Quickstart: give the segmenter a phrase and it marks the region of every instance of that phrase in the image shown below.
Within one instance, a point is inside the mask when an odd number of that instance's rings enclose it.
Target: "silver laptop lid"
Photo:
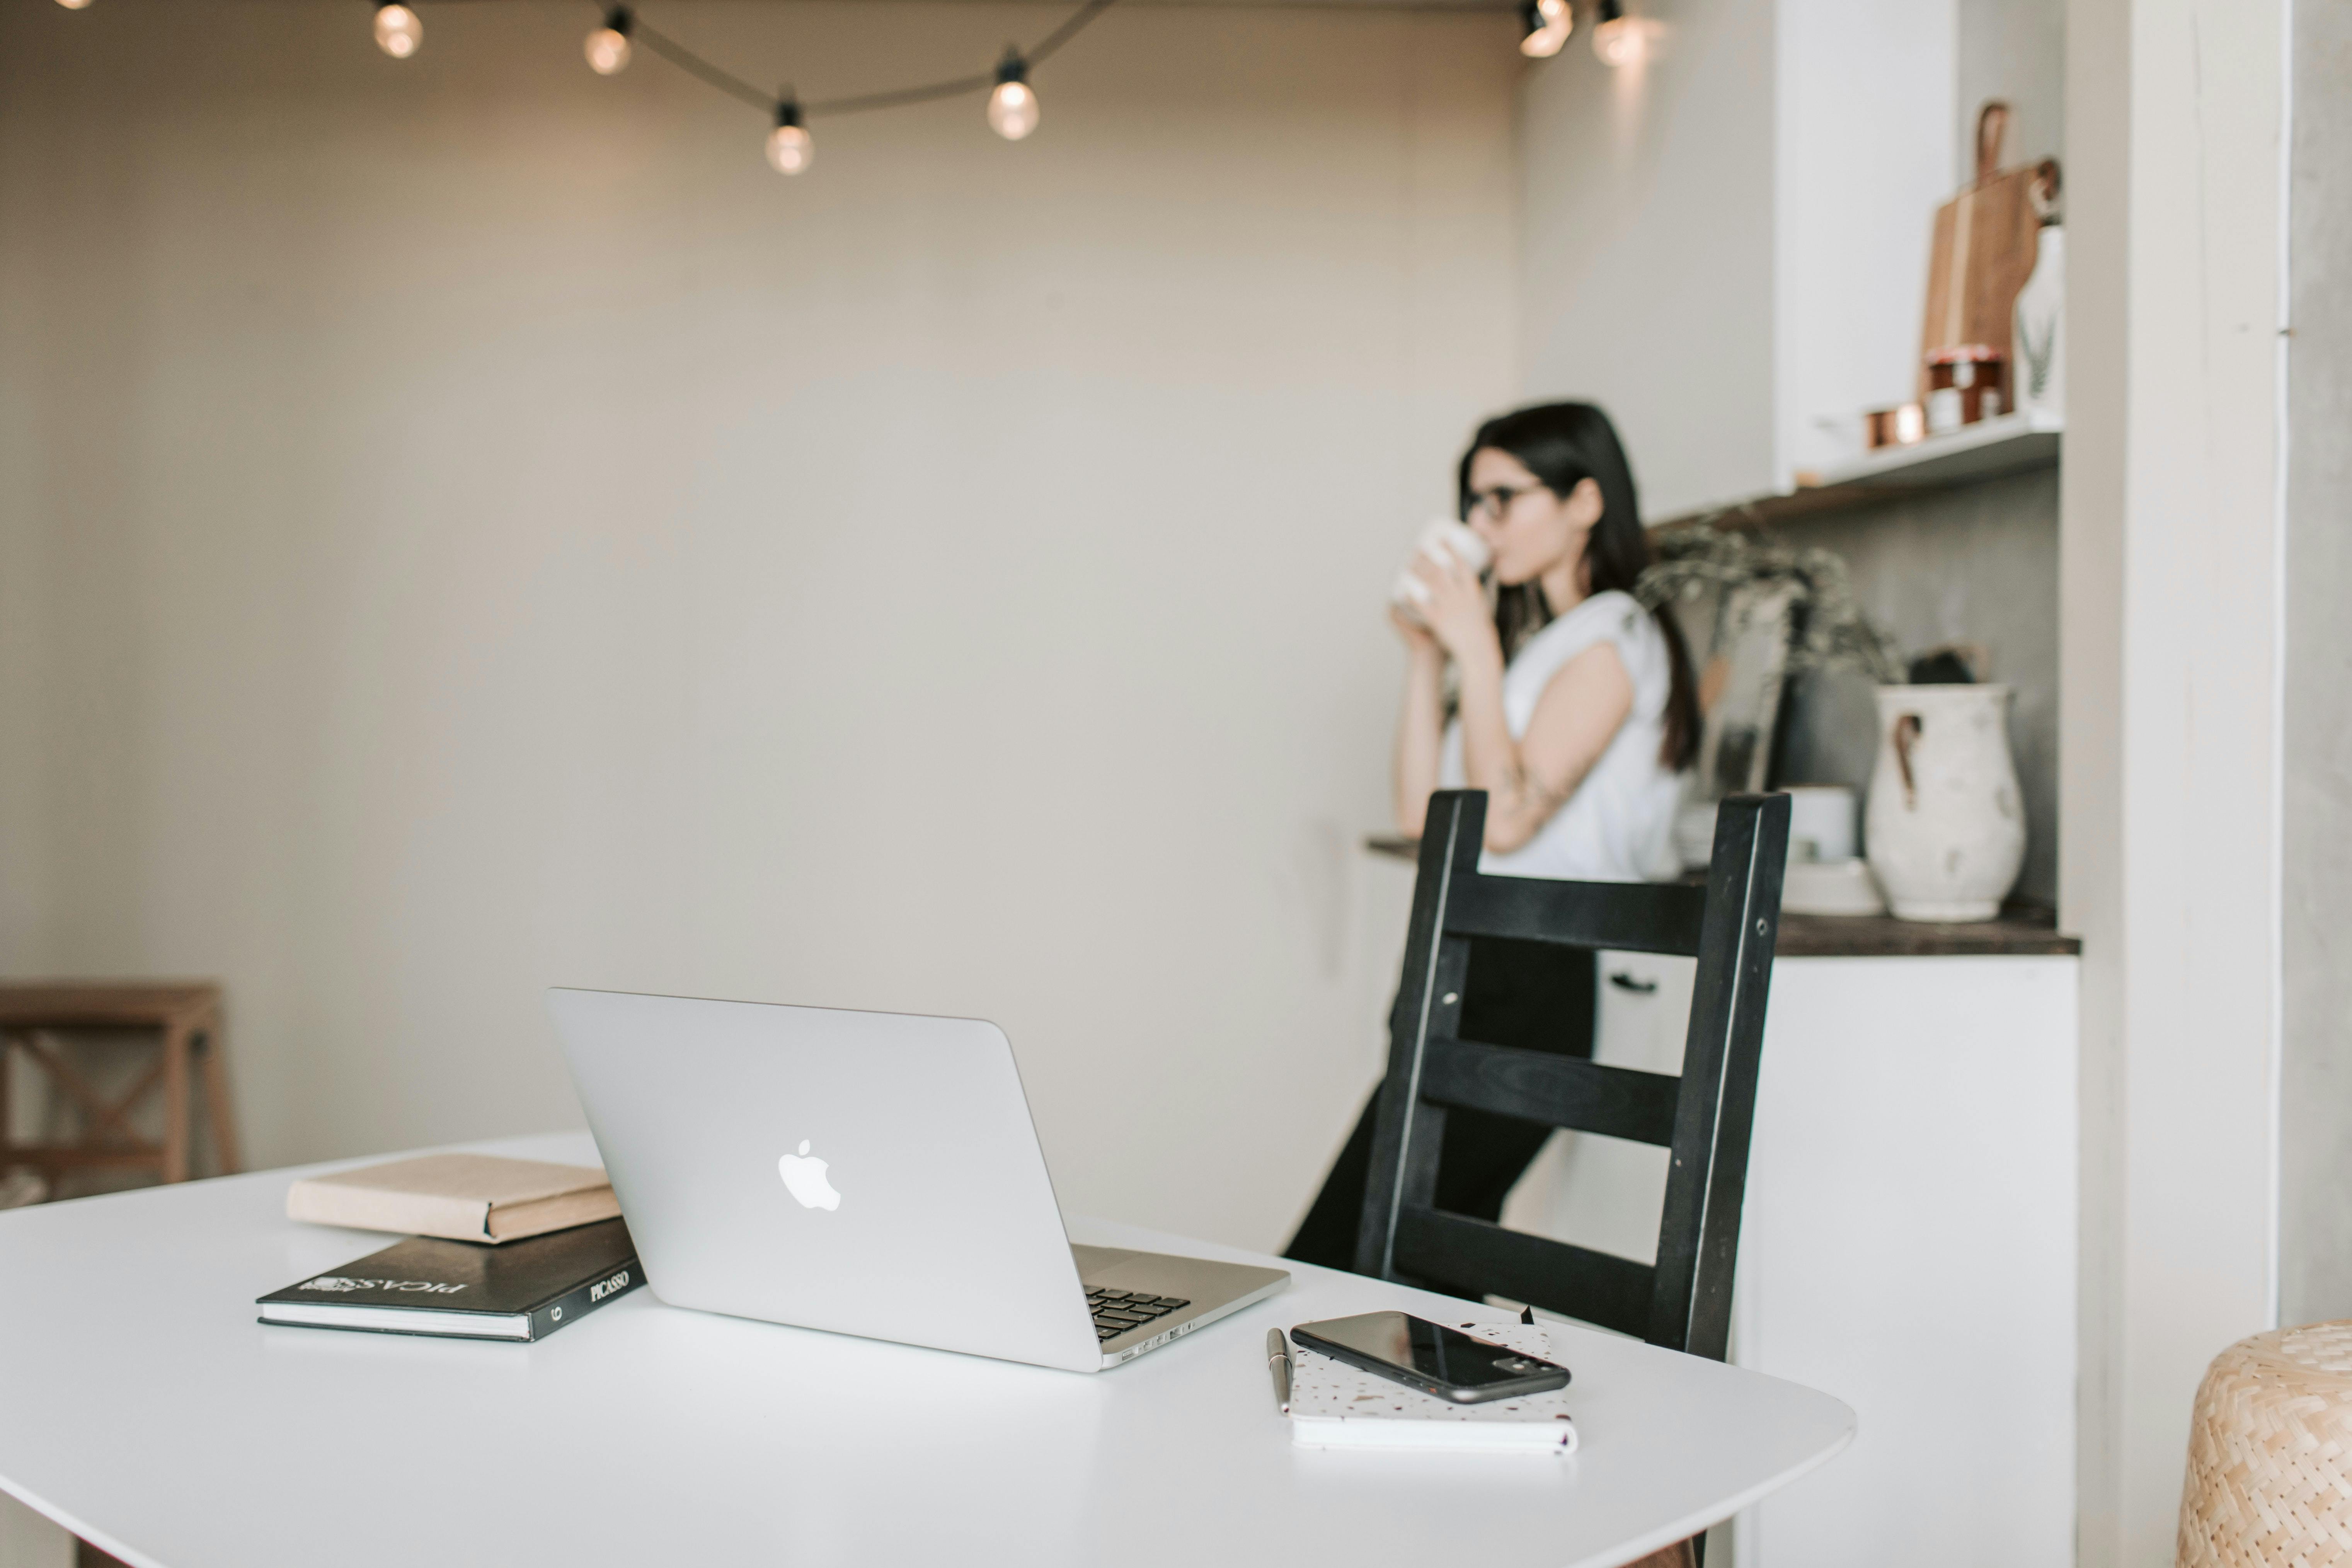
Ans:
[[[1007,1037],[989,1022],[557,988],[548,997],[572,1079],[656,1295],[673,1305],[1056,1367],[1097,1370],[1101,1353]]]

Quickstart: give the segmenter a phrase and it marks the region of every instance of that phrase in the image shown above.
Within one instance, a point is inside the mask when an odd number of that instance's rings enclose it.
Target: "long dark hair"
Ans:
[[[1586,478],[1597,483],[1603,510],[1589,534],[1585,550],[1588,592],[1631,591],[1654,558],[1640,518],[1634,483],[1621,443],[1608,416],[1595,405],[1569,402],[1530,406],[1496,416],[1482,425],[1460,461],[1457,484],[1461,513],[1466,520],[1472,501],[1469,475],[1475,452],[1489,447],[1511,456],[1563,500]],[[1688,647],[1670,612],[1663,605],[1653,612],[1667,646],[1671,676],[1659,762],[1671,772],[1691,766],[1699,743],[1700,716]],[[1496,626],[1507,658],[1555,616],[1538,582],[1496,589]]]

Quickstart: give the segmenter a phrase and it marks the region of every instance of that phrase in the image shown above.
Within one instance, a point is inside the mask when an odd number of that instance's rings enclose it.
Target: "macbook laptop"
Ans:
[[[1068,1239],[1006,1036],[988,1022],[554,988],[548,997],[571,1073],[655,1294],[671,1305],[1055,1367],[1092,1372],[1115,1365],[1280,1290],[1287,1272],[1190,1258],[1073,1245]]]

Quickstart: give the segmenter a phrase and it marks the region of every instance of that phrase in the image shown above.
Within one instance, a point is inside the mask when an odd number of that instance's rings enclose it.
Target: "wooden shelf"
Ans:
[[[1782,913],[1776,948],[1777,958],[1887,956],[1891,957],[1948,956],[2080,955],[2080,939],[2058,932],[2053,910],[2028,906],[2011,906],[1991,921],[1958,923],[1906,921],[1890,915],[1853,917]]]
[[[1691,510],[1651,524],[1653,533],[1709,522],[1724,527],[1752,528],[2054,467],[2060,462],[2063,426],[2032,415],[2015,412],[1904,447],[1882,448],[1822,472],[1819,482],[1790,491],[1768,493]]]
[[[2058,932],[2053,910],[2034,905],[2011,904],[1991,921],[1949,923],[1907,921],[1887,914],[1870,916],[1824,916],[1783,912],[1775,952],[1779,958],[1865,956],[2080,955],[2080,939]],[[1418,841],[1391,833],[1366,835],[1361,848],[1375,857],[1411,863],[1418,859]],[[1704,869],[1685,872],[1685,882],[1703,880]]]

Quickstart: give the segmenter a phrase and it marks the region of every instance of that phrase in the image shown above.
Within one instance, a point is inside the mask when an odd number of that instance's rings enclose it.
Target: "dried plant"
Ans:
[[[1651,608],[1676,601],[1687,604],[1716,595],[1719,613],[1757,603],[1760,595],[1736,590],[1787,588],[1791,614],[1790,671],[1843,669],[1859,672],[1883,684],[1902,684],[1906,679],[1895,638],[1864,613],[1856,600],[1843,558],[1827,549],[1794,546],[1769,536],[1707,526],[1675,530],[1656,542],[1658,559],[1637,581],[1635,595]]]

